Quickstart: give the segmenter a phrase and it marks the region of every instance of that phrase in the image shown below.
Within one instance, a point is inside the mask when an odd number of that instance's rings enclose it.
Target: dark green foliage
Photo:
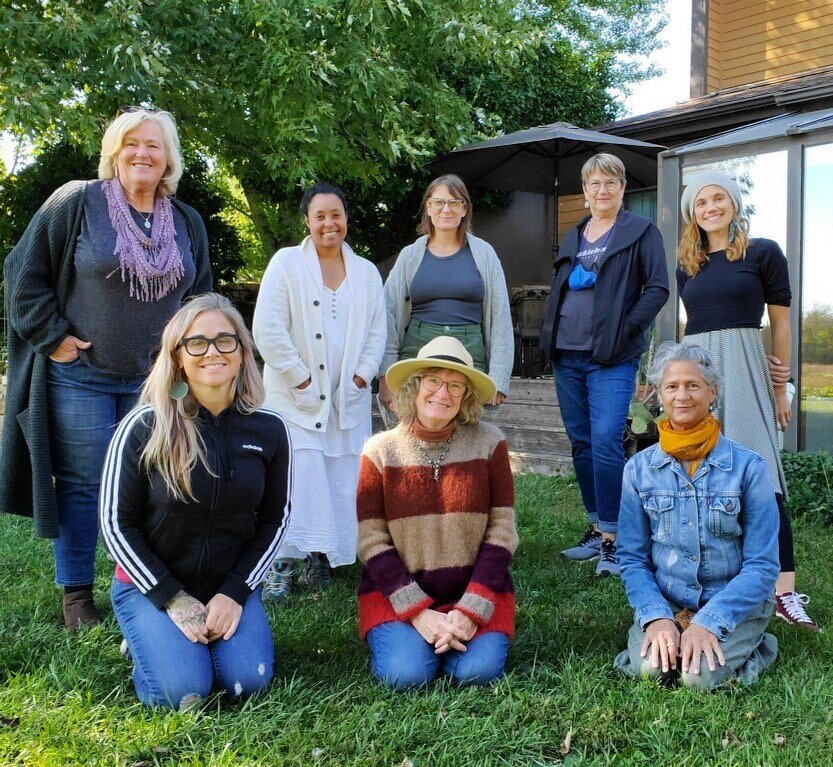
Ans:
[[[642,56],[655,46],[659,0],[515,0],[426,2],[422,0],[288,0],[284,2],[161,0],[146,2],[79,3],[74,0],[52,0],[48,3],[0,3],[0,26],[7,34],[8,44],[0,47],[0,106],[7,130],[40,144],[62,134],[93,151],[105,121],[121,103],[152,104],[175,113],[184,145],[214,159],[239,184],[265,260],[278,246],[297,241],[298,223],[295,208],[302,186],[324,177],[351,188],[357,201],[352,236],[362,252],[379,261],[396,252],[413,235],[413,197],[422,190],[421,168],[431,158],[479,138],[559,119],[587,126],[612,117],[616,109],[612,91],[647,75]]]
[[[228,202],[213,183],[207,163],[204,157],[194,152],[183,156],[184,172],[177,189],[177,197],[195,209],[202,216],[208,234],[209,254],[215,287],[220,283],[232,284],[238,269],[242,264],[240,239],[234,228],[222,218],[221,214]]]
[[[90,156],[76,146],[61,142],[43,151],[34,162],[22,169],[17,175],[3,178],[0,187],[0,263],[20,238],[33,215],[55,190],[68,181],[75,179],[94,178],[97,173],[97,159]]]
[[[804,516],[815,522],[833,524],[833,454],[825,451],[812,452],[781,453],[788,489],[788,499],[787,506],[792,517]]]

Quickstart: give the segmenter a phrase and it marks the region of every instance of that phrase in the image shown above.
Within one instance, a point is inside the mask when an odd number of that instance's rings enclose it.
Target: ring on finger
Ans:
[[[666,642],[666,647],[671,648],[675,647],[675,643],[673,642],[668,642],[667,644]]]

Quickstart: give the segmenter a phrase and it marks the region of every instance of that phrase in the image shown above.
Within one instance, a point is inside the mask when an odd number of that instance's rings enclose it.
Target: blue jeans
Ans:
[[[441,671],[451,677],[452,681],[460,685],[486,685],[502,677],[509,646],[509,638],[503,633],[491,631],[479,635],[468,642],[466,652],[450,650],[440,655],[435,654],[433,645],[429,644],[410,623],[394,621],[381,624],[367,633],[367,641],[371,651],[371,671],[379,681],[395,690],[402,690],[427,684],[435,679]]]
[[[59,519],[59,536],[53,542],[56,569],[55,582],[62,586],[81,586],[93,583],[95,550],[98,536],[98,500],[101,475],[106,452],[116,426],[135,403],[144,378],[119,379],[86,365],[79,359],[70,363],[57,363],[50,360],[48,367],[48,401],[51,460]]]
[[[263,690],[270,684],[273,675],[274,651],[271,629],[262,604],[260,588],[252,593],[245,604],[237,630],[229,640],[218,639],[206,645],[191,642],[168,616],[165,610],[157,609],[134,585],[113,579],[111,594],[114,612],[131,653],[134,664],[133,677],[137,698],[147,705],[174,708],[190,704],[218,689],[236,697],[247,697]]]
[[[609,366],[600,365],[589,361],[593,353],[580,351],[557,351],[553,368],[556,390],[562,419],[572,446],[572,458],[583,502],[591,522],[604,532],[613,533],[617,531],[623,472],[625,461],[623,439],[629,407],[634,390],[638,359]]]

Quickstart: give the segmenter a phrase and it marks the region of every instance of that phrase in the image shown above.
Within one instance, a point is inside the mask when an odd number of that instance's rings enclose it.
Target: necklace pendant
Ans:
[[[151,223],[149,219],[146,219],[144,223],[144,227],[147,229],[151,229]]]
[[[438,484],[439,474],[439,465],[436,465],[433,470],[433,481]]]

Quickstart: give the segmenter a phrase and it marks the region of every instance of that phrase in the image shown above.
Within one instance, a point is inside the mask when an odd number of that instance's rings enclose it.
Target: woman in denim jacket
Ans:
[[[625,467],[620,515],[620,550],[622,578],[634,615],[626,649],[617,656],[614,665],[629,676],[647,675],[671,683],[679,677],[684,685],[709,690],[735,677],[752,684],[777,656],[777,640],[765,631],[773,610],[773,593],[778,571],[778,511],[771,489],[766,465],[761,457],[720,434],[720,425],[711,414],[717,398],[718,377],[711,356],[700,346],[665,343],[660,349],[648,377],[657,388],[668,420],[660,421],[660,442],[633,457]]]

